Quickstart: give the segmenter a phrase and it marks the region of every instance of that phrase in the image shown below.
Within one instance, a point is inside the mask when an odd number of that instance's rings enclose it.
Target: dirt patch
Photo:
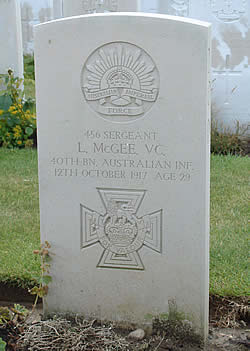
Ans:
[[[19,340],[15,351],[24,351],[28,350],[39,351],[45,350],[58,351],[109,351],[113,350],[120,351],[181,351],[197,351],[204,350],[205,346],[198,342],[196,338],[194,339],[184,332],[184,336],[180,337],[181,334],[176,334],[174,330],[170,328],[170,330],[154,329],[154,334],[139,342],[129,340],[127,336],[129,332],[121,334],[117,332],[112,324],[101,325],[94,321],[85,321],[75,320],[74,322],[63,319],[42,321],[26,326]],[[222,329],[216,329],[214,328],[210,330],[209,339],[205,349],[208,351],[245,351],[250,349],[250,335],[248,330]]]
[[[208,351],[246,351],[250,349],[249,311],[247,298],[224,298],[213,295],[210,299],[210,331],[208,341],[205,349],[200,339],[192,330],[192,324],[187,321],[172,321],[155,319],[153,326],[153,334],[145,337],[142,341],[134,341],[129,339],[128,336],[132,329],[119,329],[116,325],[108,323],[102,325],[96,321],[89,321],[75,318],[74,320],[58,318],[42,321],[41,319],[42,313],[41,304],[38,308],[25,322],[19,318],[15,318],[4,326],[0,326],[0,337],[8,343],[7,351],[43,351],[47,350],[54,351],[110,351],[114,350],[119,351],[198,351],[206,349]],[[32,304],[23,303],[30,309]],[[11,305],[7,302],[0,304],[6,306]]]
[[[210,317],[210,325],[214,327],[232,328],[236,328],[245,327],[250,324],[249,301],[249,297],[223,297],[214,295],[210,297],[209,303],[210,309],[209,313]]]
[[[233,329],[233,328],[211,328],[210,329],[208,347],[208,351],[222,350],[225,351],[245,351],[250,349],[250,330],[246,328]]]
[[[28,291],[28,289],[20,288],[22,287],[13,286],[6,284],[0,283],[0,301],[5,301],[10,302],[16,303],[23,302],[21,303],[28,302],[33,302],[34,300],[34,296],[31,295]],[[1,302],[0,303],[1,306]]]
[[[215,295],[210,295],[209,305],[211,310],[209,311],[210,317],[210,324],[215,327],[240,327],[244,326],[241,321],[248,323],[250,322],[249,309],[249,297],[223,297]],[[13,303],[21,303],[25,305],[30,306],[29,304],[34,302],[34,296],[29,293],[27,289],[22,288],[6,284],[0,283],[0,306],[7,305],[12,302]],[[42,299],[38,299],[38,304],[42,303]]]

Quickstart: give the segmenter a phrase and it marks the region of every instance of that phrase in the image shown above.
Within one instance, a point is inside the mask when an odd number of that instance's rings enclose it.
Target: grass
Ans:
[[[247,240],[248,231],[247,208],[247,197],[249,158],[232,156],[212,156],[211,163],[211,237],[210,260],[210,293],[225,296],[244,296],[249,294],[247,276],[248,255]],[[39,213],[37,167],[37,155],[36,150],[12,150],[0,149],[0,263],[0,282],[6,282],[24,287],[32,286],[32,275],[39,272],[39,265],[38,258],[33,254],[33,250],[39,248]]]
[[[35,81],[31,79],[25,79],[24,82],[24,90],[25,98],[28,99],[35,100]]]
[[[38,258],[33,255],[33,251],[39,247],[39,214],[38,191],[37,164],[37,154],[36,150],[9,150],[1,148],[0,151],[0,243],[0,282],[8,282],[15,285],[26,287],[32,284],[32,272],[39,272],[39,267]]]
[[[224,156],[213,156],[211,166],[211,209],[210,220],[211,224],[210,235],[210,292],[224,296],[240,296],[249,295],[248,253],[249,249],[247,239],[249,231],[248,210],[248,194],[250,162],[248,157]]]

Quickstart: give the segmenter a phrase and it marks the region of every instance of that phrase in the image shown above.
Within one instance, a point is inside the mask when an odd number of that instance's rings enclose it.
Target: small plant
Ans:
[[[2,339],[1,337],[0,339],[0,351],[5,351],[6,344]]]
[[[169,303],[169,312],[161,315],[153,319],[153,329],[155,334],[160,335],[165,337],[163,338],[174,340],[177,346],[189,344],[198,345],[202,345],[202,340],[200,336],[196,333],[192,326],[192,322],[188,320],[186,314],[182,312],[178,311],[176,303],[174,300],[169,300],[168,305]]]
[[[11,148],[18,147],[16,148],[32,147],[36,137],[36,116],[31,110],[32,105],[30,101],[24,101],[22,86],[23,80],[13,77],[13,72],[10,68],[4,83],[6,89],[1,93],[0,100],[0,146]]]
[[[1,336],[5,339],[3,340],[0,336],[0,351],[3,351],[7,347],[8,350],[17,350],[14,346],[20,335],[22,331],[22,326],[29,312],[25,307],[18,304],[15,304],[13,308],[4,307],[0,307],[0,330]]]
[[[33,252],[35,255],[39,255],[41,258],[41,268],[40,275],[38,276],[33,276],[33,277],[37,283],[38,284],[28,291],[33,295],[36,295],[35,301],[33,306],[33,310],[34,310],[37,304],[38,300],[38,298],[42,298],[47,295],[48,291],[48,285],[52,280],[51,276],[49,274],[50,265],[49,263],[51,259],[49,252],[49,250],[51,247],[47,240],[45,243],[40,245],[40,249]]]
[[[235,127],[234,129],[227,126],[221,121],[216,118],[216,114],[212,110],[211,133],[211,154],[226,155],[230,154],[233,155],[242,155],[244,151],[245,147],[245,143],[243,139],[247,130],[247,128],[240,125],[239,121],[235,121]]]
[[[8,309],[10,308],[4,307],[0,307],[0,325],[3,325],[9,322],[12,318],[12,314],[10,310]]]
[[[30,311],[23,306],[19,304],[14,304],[14,307],[12,308],[11,309],[12,312],[20,318],[18,319],[23,319],[24,317],[24,319],[28,316],[29,312]]]
[[[16,320],[22,321],[28,316],[29,312],[24,306],[18,304],[14,304],[14,307],[10,308],[6,307],[0,307],[0,325],[4,325],[15,319]]]

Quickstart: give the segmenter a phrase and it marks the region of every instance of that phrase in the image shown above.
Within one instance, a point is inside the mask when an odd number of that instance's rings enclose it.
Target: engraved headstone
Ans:
[[[0,0],[0,74],[7,74],[8,69],[10,68],[14,71],[14,75],[21,78],[23,75],[23,53],[22,49],[21,26],[20,5],[17,0]]]
[[[137,0],[63,0],[63,16],[66,17],[79,15],[86,14],[100,13],[109,12],[130,12],[137,11]]]
[[[212,91],[213,103],[213,114],[218,120],[223,120],[225,124],[235,128],[237,120],[242,125],[250,125],[250,102],[249,98],[250,84],[250,66],[249,62],[250,58],[250,1],[244,0],[229,0],[227,1],[215,0],[210,1],[204,6],[198,5],[196,10],[200,15],[200,19],[205,19],[212,23],[213,32],[212,43],[212,71],[213,87]],[[192,11],[189,15],[192,16]]]
[[[207,336],[208,324],[208,279],[209,193],[209,153],[210,93],[209,78],[210,56],[210,25],[204,22],[159,15],[114,13],[75,17],[36,26],[36,70],[38,125],[41,232],[42,241],[48,240],[52,246],[53,258],[51,263],[52,281],[44,305],[45,313],[79,313],[89,317],[105,320],[133,322],[139,324],[148,323],[153,316],[168,312],[169,301],[174,301],[179,311],[185,313],[185,318],[190,319],[203,336]]]
[[[246,126],[250,124],[250,101],[249,97],[250,85],[250,67],[249,63],[250,55],[250,1],[246,0],[206,0],[202,1],[192,0],[140,0],[139,10],[145,12],[151,12],[195,18],[204,21],[208,21],[212,23],[212,79],[213,83],[212,92],[212,108],[214,117],[234,129],[237,121]]]

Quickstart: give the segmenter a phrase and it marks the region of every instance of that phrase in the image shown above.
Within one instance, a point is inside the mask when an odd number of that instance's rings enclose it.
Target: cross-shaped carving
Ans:
[[[97,189],[106,211],[104,215],[92,210],[81,204],[81,248],[84,249],[98,243],[99,242],[104,249],[103,253],[96,267],[107,268],[131,269],[138,270],[144,270],[144,266],[138,253],[143,245],[161,254],[162,250],[162,210],[155,211],[142,217],[137,217],[137,212],[145,195],[146,191],[142,190],[112,189],[99,188]]]

